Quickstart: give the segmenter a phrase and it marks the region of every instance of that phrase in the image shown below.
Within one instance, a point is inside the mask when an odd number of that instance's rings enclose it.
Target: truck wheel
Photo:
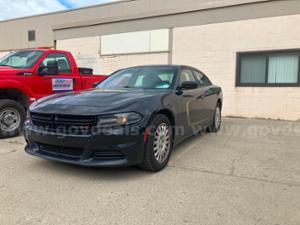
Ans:
[[[149,130],[149,135],[146,144],[145,149],[145,153],[143,163],[139,167],[144,170],[152,172],[157,172],[165,168],[169,160],[172,150],[173,137],[172,128],[171,124],[168,118],[165,115],[159,114],[152,120]]]
[[[25,108],[19,103],[15,101],[11,100],[0,100],[0,138],[7,138],[16,136],[21,133],[24,123],[26,117]]]

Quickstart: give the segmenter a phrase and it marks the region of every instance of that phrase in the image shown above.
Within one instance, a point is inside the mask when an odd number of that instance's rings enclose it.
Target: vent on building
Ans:
[[[28,41],[35,41],[36,39],[36,34],[35,30],[31,30],[29,31],[28,32]]]

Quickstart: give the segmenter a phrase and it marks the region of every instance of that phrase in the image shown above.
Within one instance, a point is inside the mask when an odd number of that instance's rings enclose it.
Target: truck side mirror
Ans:
[[[47,62],[47,66],[43,66],[39,67],[38,72],[39,75],[58,75],[59,73],[58,62],[54,60],[52,60]]]

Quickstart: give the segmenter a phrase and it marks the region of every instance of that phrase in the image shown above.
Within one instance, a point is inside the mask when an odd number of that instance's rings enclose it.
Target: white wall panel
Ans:
[[[118,34],[109,35],[105,35],[101,37],[101,54],[104,55],[128,54],[133,53],[146,53],[168,51],[169,49],[169,29],[162,29],[160,30],[144,31],[124,33]]]

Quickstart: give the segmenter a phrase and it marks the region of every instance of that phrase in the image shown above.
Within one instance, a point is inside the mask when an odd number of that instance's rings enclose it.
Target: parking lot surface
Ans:
[[[25,154],[23,137],[0,140],[0,224],[8,225],[12,224],[25,225],[57,224],[76,225],[88,224],[107,225],[113,224],[140,225],[169,225],[182,224],[205,225],[300,225],[300,122],[294,122],[238,119],[225,118],[221,132],[217,134],[202,134],[192,138],[178,146],[173,154],[169,165],[164,171],[155,174],[144,172],[136,168],[105,169],[101,168],[81,168],[47,161]]]

